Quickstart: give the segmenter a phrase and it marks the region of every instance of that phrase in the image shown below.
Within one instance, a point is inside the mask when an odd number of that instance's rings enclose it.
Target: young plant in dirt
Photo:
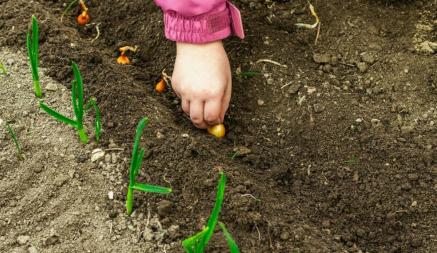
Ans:
[[[204,229],[195,235],[184,240],[182,244],[184,248],[187,253],[203,253],[206,247],[214,232],[216,226],[218,222],[218,217],[220,213],[224,199],[226,180],[227,180],[225,174],[221,170],[220,175],[220,180],[218,184],[217,190],[216,201],[213,210],[206,226]],[[218,223],[224,234],[231,252],[232,253],[240,253],[238,247],[230,234],[227,230],[223,223]]]
[[[88,13],[88,8],[83,0],[74,0],[70,2],[64,10],[61,16],[61,23],[63,20],[63,18],[78,2],[81,9],[81,10],[80,14],[76,17],[76,21],[79,25],[83,26],[89,23],[90,19],[90,17]]]
[[[7,70],[1,62],[0,64],[0,73],[6,75],[8,74]]]
[[[20,160],[23,159],[21,147],[18,141],[18,139],[15,132],[12,128],[7,122],[6,124],[6,128],[15,145],[17,151],[17,155]]]
[[[139,145],[141,137],[143,130],[148,123],[148,119],[149,118],[145,117],[138,123],[137,127],[134,142],[131,161],[130,166],[130,173],[129,178],[130,180],[127,193],[126,202],[126,206],[127,214],[129,215],[133,212],[134,190],[139,190],[139,191],[155,193],[162,194],[168,194],[172,192],[171,188],[157,186],[145,184],[140,183],[136,182],[136,178],[142,166],[142,162],[144,157],[145,151],[144,147],[139,150]]]
[[[36,97],[42,97],[42,91],[40,86],[38,69],[39,61],[39,56],[38,58],[39,50],[39,29],[37,20],[35,16],[32,16],[32,35],[29,34],[31,33],[27,33],[27,38],[26,43],[28,50],[28,55],[31,67],[33,83],[33,86]]]
[[[95,136],[97,143],[100,139],[101,127],[100,111],[97,105],[95,98],[91,97],[89,101],[84,105],[83,90],[83,81],[78,67],[76,63],[72,61],[72,67],[75,80],[73,80],[71,90],[73,110],[75,115],[75,119],[71,119],[61,114],[50,108],[44,103],[40,101],[40,108],[58,120],[74,127],[77,131],[81,142],[85,144],[90,140],[85,131],[83,122],[84,118],[84,114],[92,108],[94,109],[95,113],[95,118],[94,122],[95,128]]]
[[[127,65],[131,64],[131,62],[126,53],[130,51],[134,53],[138,50],[138,46],[133,47],[129,46],[119,47],[120,55],[116,61],[118,64]]]

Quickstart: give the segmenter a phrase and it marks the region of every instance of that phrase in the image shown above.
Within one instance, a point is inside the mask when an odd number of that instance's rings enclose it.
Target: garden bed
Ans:
[[[436,5],[428,1],[320,1],[314,4],[322,22],[319,44],[314,45],[315,31],[294,28],[296,22],[313,22],[305,1],[235,1],[243,13],[247,38],[243,41],[233,38],[225,42],[233,70],[258,71],[263,75],[243,79],[234,73],[234,93],[226,120],[227,136],[219,142],[204,131],[195,129],[182,112],[177,98],[170,92],[161,95],[153,91],[163,69],[171,73],[175,49],[162,35],[162,15],[152,1],[89,1],[90,15],[94,24],[84,28],[75,24],[76,9],[60,20],[64,1],[0,1],[1,13],[0,60],[10,72],[9,76],[1,75],[0,119],[17,129],[17,137],[22,142],[25,160],[17,161],[13,143],[1,124],[0,143],[0,252],[22,251],[32,247],[41,252],[182,252],[180,242],[202,228],[213,206],[219,169],[225,170],[229,180],[221,216],[243,252],[425,252],[437,248],[435,195],[437,188],[437,113],[436,54],[423,47],[423,42],[436,40],[435,21]],[[96,96],[102,114],[103,130],[101,143],[81,145],[72,129],[55,121],[38,109],[37,99],[32,96],[30,68],[25,61],[25,35],[33,13],[40,19],[40,64],[44,71],[43,88],[50,82],[57,89],[46,92],[44,100],[69,113],[69,89],[72,76],[69,60],[76,60],[83,75],[86,96]],[[143,144],[148,150],[139,179],[152,184],[172,186],[173,194],[166,196],[138,193],[135,200],[135,212],[131,218],[125,214],[124,204],[128,180],[128,162],[137,123],[146,114],[151,122],[144,132]],[[119,46],[139,46],[139,51],[132,55],[133,64],[128,66],[115,64]],[[218,232],[211,241],[208,252],[227,252],[226,243]],[[100,161],[91,162],[92,151],[99,148],[106,152]],[[266,62],[261,59],[277,61],[281,66]],[[110,190],[115,194],[112,200],[107,197]]]

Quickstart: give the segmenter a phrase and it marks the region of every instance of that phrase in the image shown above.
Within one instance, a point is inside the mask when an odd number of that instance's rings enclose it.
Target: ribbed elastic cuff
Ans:
[[[165,35],[167,38],[174,41],[198,44],[211,42],[224,39],[232,34],[231,19],[228,8],[225,9],[225,10],[210,14],[211,13],[193,17],[185,17],[180,15],[175,12],[171,11],[164,13]]]

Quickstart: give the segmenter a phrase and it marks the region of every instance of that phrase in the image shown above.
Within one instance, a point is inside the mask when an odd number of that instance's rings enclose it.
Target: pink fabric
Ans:
[[[205,43],[223,39],[233,34],[244,39],[244,32],[242,24],[240,12],[233,4],[225,0],[155,0],[156,4],[161,7],[164,13],[165,35],[167,38],[174,41],[192,43]]]

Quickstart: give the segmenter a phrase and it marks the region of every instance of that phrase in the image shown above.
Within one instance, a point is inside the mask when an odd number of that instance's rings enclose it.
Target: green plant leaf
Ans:
[[[197,253],[198,246],[203,240],[203,238],[210,228],[206,227],[204,229],[193,236],[183,240],[182,244],[184,249],[185,249],[186,253]]]
[[[38,50],[39,44],[39,31],[38,24],[37,20],[35,16],[32,16],[32,38],[29,32],[26,35],[26,45],[28,49],[28,55],[31,68],[33,83],[34,92],[37,97],[42,97],[42,92],[39,81],[38,64],[39,64],[38,60],[39,48]]]
[[[151,185],[138,183],[135,183],[132,188],[140,191],[153,193],[164,194],[168,194],[172,192],[172,189],[170,188],[163,187]]]
[[[41,109],[42,109],[51,116],[58,120],[62,122],[70,125],[77,129],[78,127],[78,126],[77,122],[63,115],[48,107],[45,103],[41,102],[39,104]]]
[[[5,68],[4,66],[1,62],[0,64],[0,70],[2,73],[3,74],[7,75],[8,73],[7,68],[6,70],[6,66]]]
[[[239,75],[240,77],[245,78],[252,78],[258,76],[260,76],[262,73],[258,71],[249,71],[245,72],[241,72]]]
[[[95,127],[95,131],[96,141],[98,142],[100,138],[101,132],[101,115],[100,110],[94,97],[91,97],[86,106],[85,111],[88,111],[92,105],[93,110],[94,108],[95,116],[94,123]]]
[[[143,117],[145,118],[141,119],[137,126],[136,131],[132,153],[130,168],[130,185],[132,185],[135,183],[136,171],[135,172],[138,160],[138,150],[141,137],[144,128],[148,123],[148,117]]]
[[[208,243],[213,233],[214,233],[215,227],[218,221],[218,217],[220,213],[224,199],[225,187],[227,178],[222,170],[220,173],[220,180],[218,184],[217,191],[216,200],[214,208],[210,217],[206,226],[210,228],[209,229],[204,238],[204,243],[201,248],[203,253],[204,249]]]
[[[83,88],[83,82],[80,71],[77,65],[74,61],[72,61],[72,65],[73,73],[75,80],[72,84],[76,84],[72,86],[72,93],[75,88],[75,94],[74,101],[76,101],[77,111],[77,113],[75,110],[76,118],[77,120],[80,125],[83,125],[83,113],[84,109]]]
[[[22,153],[20,145],[17,138],[16,134],[12,128],[7,122],[6,125],[7,130],[11,137],[15,145],[17,152],[18,157],[21,159],[22,159]]]
[[[135,162],[134,171],[135,169],[134,174],[135,179],[138,174],[142,166],[142,162],[145,154],[145,150],[144,148],[140,148],[142,149],[140,150]]]
[[[78,94],[77,93],[77,85],[75,80],[72,81],[71,92],[71,100],[72,98],[73,111],[75,115],[77,121],[79,122],[79,118],[81,113],[81,109],[79,107],[77,99]]]
[[[225,237],[229,247],[231,253],[240,253],[240,251],[235,241],[232,237],[230,233],[228,231],[225,226],[222,222],[220,222],[218,223]]]
[[[65,8],[61,16],[61,23],[63,19],[63,18],[68,11],[70,11],[74,4],[75,4],[79,1],[78,0],[75,0],[71,1],[69,5]]]
[[[35,16],[33,14],[32,19],[32,37],[33,35],[32,42],[32,50],[34,61],[34,63],[36,67],[36,69],[38,69],[39,55],[39,31],[38,22]]]
[[[218,184],[216,197],[216,201],[212,212],[210,216],[206,227],[209,228],[205,231],[201,232],[202,236],[200,241],[194,245],[190,245],[190,242],[194,243],[195,241],[189,238],[182,243],[188,246],[194,247],[196,253],[203,253],[206,247],[214,232],[222,206],[224,199],[225,188],[226,182],[226,176],[222,170],[220,173],[220,180]]]

